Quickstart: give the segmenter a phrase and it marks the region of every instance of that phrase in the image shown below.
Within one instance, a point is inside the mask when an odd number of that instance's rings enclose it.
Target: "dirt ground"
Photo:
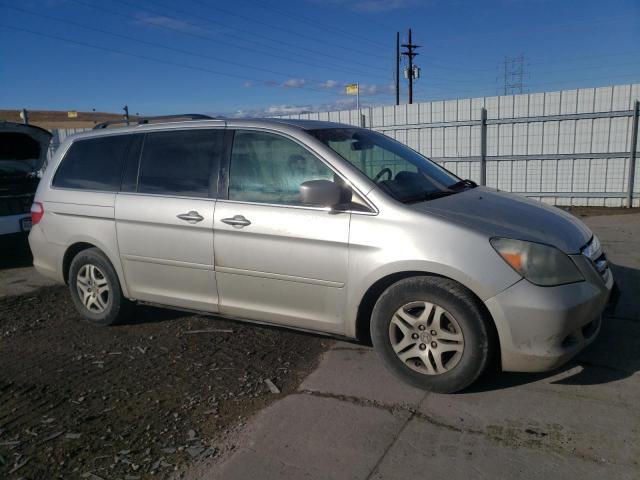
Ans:
[[[123,112],[117,113],[95,112],[77,112],[76,118],[68,118],[68,111],[53,111],[29,110],[29,123],[46,129],[63,128],[92,128],[99,123],[110,120],[121,120],[123,117]],[[20,117],[21,110],[0,110],[0,120],[3,120],[20,123],[23,121]],[[138,119],[132,111],[131,120],[134,121]]]
[[[141,306],[127,324],[108,328],[98,328],[85,323],[75,311],[65,287],[36,288],[28,285],[31,293],[0,298],[0,479],[57,479],[84,478],[96,480],[167,478],[180,474],[188,464],[233,448],[234,431],[242,427],[247,418],[273,401],[295,390],[301,381],[314,367],[321,353],[332,344],[332,340],[312,335]],[[0,242],[0,282],[30,282],[20,277],[25,270],[32,270],[26,238],[15,237],[9,242]],[[570,212],[577,216],[616,215],[630,213],[628,209],[574,209]],[[265,379],[270,379],[282,393],[271,393]]]
[[[319,354],[332,342],[321,337],[141,306],[127,324],[108,328],[98,328],[84,322],[75,311],[65,287],[46,287],[31,294],[0,299],[0,478],[50,479],[69,478],[109,479],[166,478],[192,459],[215,455],[229,429],[240,424],[254,412],[294,389],[314,365]],[[265,379],[270,380],[282,393],[272,393]]]

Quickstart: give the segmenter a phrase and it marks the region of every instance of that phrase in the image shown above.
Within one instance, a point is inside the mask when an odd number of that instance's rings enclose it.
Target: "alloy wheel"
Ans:
[[[76,280],[76,285],[79,297],[86,309],[93,313],[103,313],[106,309],[109,303],[110,297],[110,289],[108,280],[102,271],[96,266],[92,264],[85,264],[79,269]]]
[[[405,304],[394,313],[389,326],[389,338],[393,349],[399,359],[410,368],[420,373],[430,375],[437,375],[445,373],[451,370],[460,362],[464,349],[464,336],[462,330],[453,315],[445,309],[437,304],[421,301]]]

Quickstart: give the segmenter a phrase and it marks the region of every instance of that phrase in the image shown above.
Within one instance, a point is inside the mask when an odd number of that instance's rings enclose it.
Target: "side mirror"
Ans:
[[[332,207],[339,204],[341,200],[342,191],[341,187],[334,182],[327,180],[312,180],[304,182],[300,186],[301,202],[306,205],[312,205],[326,207]]]

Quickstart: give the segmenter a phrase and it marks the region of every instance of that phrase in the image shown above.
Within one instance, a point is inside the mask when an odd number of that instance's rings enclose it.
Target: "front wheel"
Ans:
[[[419,388],[440,393],[451,393],[464,389],[475,381],[488,365],[493,349],[493,340],[486,315],[474,295],[461,285],[451,280],[438,277],[423,276],[404,279],[392,285],[380,296],[373,310],[371,322],[371,336],[375,349],[389,369],[403,380]]]
[[[71,262],[69,273],[69,287],[73,302],[79,313],[90,322],[99,326],[107,326],[117,323],[123,316],[131,303],[123,296],[116,272],[106,256],[98,248],[89,248],[78,253]]]

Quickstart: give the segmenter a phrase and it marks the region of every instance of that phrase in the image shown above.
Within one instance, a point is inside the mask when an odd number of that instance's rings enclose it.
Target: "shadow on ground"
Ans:
[[[601,330],[598,338],[574,359],[556,371],[540,373],[513,373],[493,371],[488,372],[475,384],[463,393],[469,393],[504,389],[535,382],[564,373],[569,375],[551,383],[562,385],[591,385],[606,384],[628,378],[640,370],[640,270],[613,264],[612,268],[619,290],[619,296],[615,305],[611,305],[605,313]]]
[[[31,266],[33,260],[28,242],[28,238],[27,234],[21,233],[19,234],[15,234],[0,236],[0,270],[13,268],[26,267]]]

